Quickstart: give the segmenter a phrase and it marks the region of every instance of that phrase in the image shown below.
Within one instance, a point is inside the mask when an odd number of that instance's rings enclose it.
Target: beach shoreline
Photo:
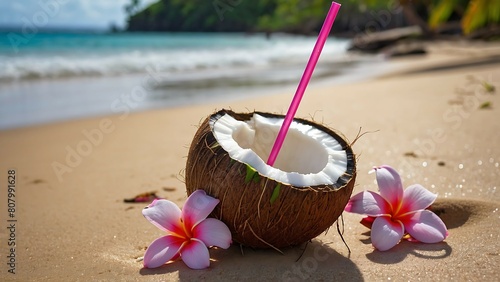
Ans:
[[[434,207],[445,212],[441,215],[451,234],[443,243],[431,244],[404,242],[387,252],[375,251],[370,243],[368,230],[359,223],[361,217],[353,214],[344,214],[344,237],[351,250],[350,255],[335,230],[335,226],[306,245],[285,249],[283,256],[272,250],[254,250],[233,245],[228,250],[210,249],[212,259],[210,269],[194,271],[177,261],[156,269],[143,269],[140,259],[149,243],[165,234],[149,223],[140,212],[145,204],[126,204],[122,200],[144,192],[153,191],[181,206],[186,198],[183,175],[188,147],[200,122],[216,110],[227,107],[237,112],[262,111],[285,114],[291,98],[290,93],[251,97],[236,101],[219,101],[132,113],[121,112],[117,114],[0,131],[0,184],[7,184],[7,171],[15,171],[17,178],[16,275],[10,274],[6,264],[0,270],[2,281],[79,280],[123,281],[198,280],[327,280],[377,281],[381,280],[410,281],[421,279],[441,281],[456,280],[496,280],[500,274],[499,269],[500,183],[500,123],[500,68],[498,63],[462,66],[451,56],[440,61],[431,55],[404,59],[405,71],[354,83],[315,86],[309,89],[301,104],[297,117],[316,120],[342,133],[352,142],[360,132],[367,132],[353,146],[357,159],[357,178],[354,192],[377,189],[373,174],[367,173],[375,165],[390,164],[402,175],[404,188],[418,182],[439,197]],[[411,69],[434,68],[436,63],[443,65],[454,63],[457,67],[411,73]],[[0,253],[7,253],[8,233],[1,232],[0,237]],[[0,214],[4,224],[8,217],[3,210]],[[487,91],[486,84],[496,87],[493,92]],[[4,189],[0,201],[7,202]]]
[[[104,76],[93,76],[27,79],[8,81],[0,85],[0,130],[6,130],[68,120],[82,119],[91,117],[142,111],[180,107],[188,105],[212,103],[230,100],[236,102],[258,96],[262,97],[284,93],[294,93],[296,86],[304,67],[305,62],[292,65],[244,66],[227,69],[202,69],[176,73],[164,73],[153,64],[146,66],[141,73]],[[361,82],[381,77],[398,76],[405,73],[428,72],[435,68],[457,68],[482,64],[494,64],[498,62],[500,52],[498,44],[470,42],[437,41],[439,42],[420,42],[430,53],[426,55],[419,55],[397,58],[384,58],[384,54],[372,55],[363,55],[354,52],[336,55],[325,54],[319,63],[308,88],[332,87],[336,85]]]
[[[133,112],[180,107],[188,105],[225,101],[236,101],[259,96],[263,97],[275,94],[294,93],[305,63],[291,66],[242,67],[229,69],[207,69],[175,74],[158,71],[154,65],[147,66],[145,73],[131,74],[102,77],[74,77],[51,79],[34,79],[8,82],[0,85],[0,99],[3,103],[0,109],[0,130],[4,130],[70,120],[117,114],[127,111]],[[390,63],[376,57],[360,58],[356,56],[343,55],[344,62],[319,64],[308,88],[361,81],[376,75],[374,68],[382,72],[390,70]]]

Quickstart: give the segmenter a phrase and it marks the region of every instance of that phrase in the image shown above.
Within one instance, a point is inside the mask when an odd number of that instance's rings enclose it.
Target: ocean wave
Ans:
[[[12,81],[30,79],[35,79],[97,76],[101,77],[140,73],[145,73],[148,66],[154,66],[156,71],[164,73],[180,73],[203,69],[219,69],[241,67],[305,64],[313,47],[314,40],[309,40],[277,41],[259,46],[215,46],[199,48],[136,49],[104,50],[94,50],[90,48],[68,52],[29,52],[12,56],[0,53],[0,81]],[[330,44],[326,45],[322,55],[322,61],[329,61],[342,60],[342,54],[345,54],[348,42],[340,40],[331,40]]]

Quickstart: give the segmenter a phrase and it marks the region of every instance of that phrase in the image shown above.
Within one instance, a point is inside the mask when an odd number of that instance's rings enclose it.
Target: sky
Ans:
[[[126,14],[123,7],[131,1],[129,0],[0,0],[0,26],[19,27],[26,25],[33,24],[40,28],[78,28],[107,29],[112,23],[122,27],[125,25]],[[141,0],[141,6],[145,6],[159,0]]]

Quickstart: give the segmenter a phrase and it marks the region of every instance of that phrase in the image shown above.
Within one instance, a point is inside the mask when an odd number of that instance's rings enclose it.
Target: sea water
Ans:
[[[292,92],[301,76],[317,37],[281,35],[268,37],[263,34],[216,33],[42,33],[26,36],[19,32],[2,32],[0,36],[0,129],[4,129],[76,118],[116,113],[126,99],[136,98],[128,106],[130,111],[169,107],[225,99],[236,99],[250,95],[268,93],[278,89]],[[357,63],[368,60],[347,55],[348,40],[331,37],[327,41],[312,80],[330,77],[348,77]]]

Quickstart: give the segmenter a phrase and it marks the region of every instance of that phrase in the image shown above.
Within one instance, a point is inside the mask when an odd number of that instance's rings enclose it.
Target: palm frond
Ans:
[[[491,23],[500,23],[500,1],[496,0],[471,0],[462,19],[462,28],[465,34],[468,34],[476,29],[484,26]]]
[[[429,24],[431,28],[435,28],[440,24],[447,21],[454,9],[457,2],[456,0],[441,0],[437,5],[431,12],[429,20]]]
[[[500,1],[496,0],[490,0],[489,3],[489,20],[494,23],[499,23],[500,21]]]

